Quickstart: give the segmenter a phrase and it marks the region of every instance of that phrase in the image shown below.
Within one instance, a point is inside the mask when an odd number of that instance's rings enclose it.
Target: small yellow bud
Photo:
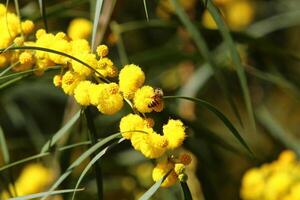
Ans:
[[[57,87],[61,87],[62,81],[62,76],[60,75],[55,75],[53,79],[53,84]]]
[[[177,175],[179,175],[185,172],[185,165],[181,163],[176,163],[175,166],[174,170]]]
[[[18,46],[22,46],[24,43],[24,38],[22,37],[17,37],[14,39],[14,43]]]
[[[108,47],[105,45],[99,45],[96,50],[97,54],[101,57],[104,57],[108,55],[109,51]]]
[[[34,23],[32,21],[28,20],[25,21],[21,23],[22,30],[26,35],[31,33],[33,31],[34,27]]]

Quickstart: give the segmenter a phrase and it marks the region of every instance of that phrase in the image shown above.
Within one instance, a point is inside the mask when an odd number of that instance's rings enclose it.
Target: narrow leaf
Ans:
[[[143,0],[144,8],[147,21],[149,21],[149,17],[148,12],[146,0]]]
[[[254,114],[250,97],[250,94],[247,82],[245,71],[243,66],[241,62],[241,59],[237,50],[235,44],[228,28],[225,24],[221,16],[219,11],[212,2],[211,0],[207,1],[207,7],[209,11],[214,19],[217,25],[220,30],[221,35],[223,36],[224,40],[227,45],[231,55],[232,59],[237,71],[237,73],[242,90],[244,99],[246,106],[250,122],[254,131],[256,131],[255,121]]]
[[[82,191],[85,189],[76,189],[78,190],[70,189],[67,189],[63,190],[58,190],[49,192],[45,192],[37,193],[29,195],[12,198],[9,198],[9,200],[24,200],[40,198],[46,195],[48,196],[61,194],[74,192],[74,191],[78,192],[76,191]]]
[[[46,32],[48,32],[48,27],[46,13],[46,8],[44,0],[38,0],[40,9],[40,13],[42,17],[44,25]]]
[[[76,182],[75,190],[78,188],[82,180],[91,167],[108,151],[113,145],[118,144],[125,140],[123,137],[122,139],[121,139],[116,143],[109,146],[108,146],[98,153],[88,164],[82,172],[79,178],[78,179],[77,184]],[[77,191],[74,191],[72,198],[72,200],[74,200],[76,192]]]
[[[248,152],[251,156],[255,156],[254,155],[250,148],[237,130],[234,126],[225,115],[221,112],[215,107],[209,103],[203,100],[197,98],[181,96],[165,96],[162,98],[167,99],[184,99],[195,102],[206,108],[211,112],[217,116],[224,124],[230,131],[233,135]]]
[[[53,137],[47,142],[46,143],[42,148],[41,153],[47,152],[49,149],[51,147],[61,138],[66,134],[68,133],[68,132],[72,127],[78,120],[80,117],[81,111],[78,111],[61,129],[53,135]]]
[[[184,200],[192,200],[192,196],[189,188],[186,182],[180,182],[181,187],[183,191],[184,196]]]
[[[4,133],[2,128],[0,125],[0,148],[3,156],[4,162],[4,163],[8,164],[10,161],[9,151],[7,145]]]
[[[232,97],[232,96],[229,91],[227,82],[223,75],[218,68],[213,56],[209,50],[208,46],[202,34],[190,20],[189,18],[179,3],[178,0],[171,0],[171,1],[175,8],[176,13],[181,21],[184,25],[188,31],[195,42],[196,46],[210,66],[213,70],[219,86],[221,87],[222,91],[231,107],[232,110],[242,126],[243,126],[243,124],[240,115]]]
[[[96,46],[95,42],[98,26],[100,18],[102,6],[103,4],[103,0],[97,0],[96,5],[94,18],[93,23],[92,37],[91,46],[92,51],[95,51],[95,44]]]
[[[171,172],[171,169],[168,173],[154,184],[138,199],[141,200],[146,200],[150,199],[153,195],[160,187],[163,182]]]
[[[92,146],[75,160],[68,168],[58,179],[51,187],[49,190],[50,191],[54,191],[68,176],[72,173],[73,169],[79,165],[86,159],[96,151],[104,145],[113,140],[121,136],[121,133],[117,133],[110,136],[109,136],[98,142],[94,145]],[[46,196],[43,196],[42,200],[45,200],[48,196],[49,195],[44,195]]]

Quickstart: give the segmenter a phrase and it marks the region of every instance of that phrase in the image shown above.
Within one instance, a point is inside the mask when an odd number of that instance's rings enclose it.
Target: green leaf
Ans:
[[[5,164],[6,162],[6,164],[10,162],[9,150],[8,149],[4,133],[2,128],[0,125],[0,146],[4,161]]]
[[[147,21],[149,21],[149,17],[148,12],[146,0],[143,0],[144,8]]]
[[[50,148],[51,147],[61,138],[66,134],[68,133],[68,132],[72,127],[78,120],[80,118],[81,112],[82,111],[78,111],[61,129],[53,135],[53,136],[50,140],[45,143],[41,150],[41,153],[47,152]]]
[[[256,110],[256,114],[259,121],[269,132],[271,136],[275,138],[281,142],[288,148],[292,149],[296,152],[299,157],[300,155],[300,143],[298,139],[293,136],[293,135],[283,128],[281,124],[275,119],[265,106],[261,106]]]
[[[44,25],[46,32],[48,32],[48,27],[46,13],[46,7],[44,1],[45,0],[38,0],[40,9],[40,13],[42,17]]]
[[[171,172],[171,169],[168,173],[154,184],[138,199],[141,200],[147,200],[151,198],[154,194],[160,187],[163,182]]]
[[[206,108],[218,117],[230,131],[233,135],[247,151],[253,157],[254,155],[250,148],[247,144],[243,138],[234,126],[225,115],[221,112],[215,107],[209,103],[203,100],[197,98],[181,96],[165,96],[162,98],[167,99],[183,99],[195,102]]]
[[[93,23],[93,27],[92,36],[91,47],[92,51],[95,51],[95,44],[96,46],[95,42],[98,26],[101,13],[103,2],[103,0],[97,0],[96,2],[95,13]]]
[[[183,191],[184,197],[185,200],[192,200],[192,196],[189,188],[186,182],[180,182],[181,187]]]
[[[254,114],[250,97],[250,94],[247,82],[245,71],[243,66],[241,62],[241,59],[237,50],[235,44],[228,28],[225,24],[221,16],[220,12],[215,6],[212,2],[211,0],[207,1],[207,7],[217,25],[220,30],[221,35],[223,36],[224,40],[227,45],[231,55],[232,59],[233,62],[236,68],[240,84],[242,89],[243,95],[247,110],[250,122],[254,131],[256,131],[255,121]]]
[[[51,187],[49,190],[50,191],[54,191],[68,176],[72,173],[73,169],[79,165],[86,159],[91,155],[97,150],[102,147],[102,146],[115,139],[121,137],[121,133],[118,133],[111,135],[98,142],[94,145],[92,146],[75,160],[68,168],[58,179]],[[42,199],[43,200],[45,200],[48,196],[49,195],[44,195]]]
[[[11,85],[12,84],[17,82],[30,75],[28,74],[21,76],[15,78],[3,83],[3,84],[0,85],[0,90],[5,88]]]
[[[13,162],[9,164],[5,165],[1,167],[0,168],[0,172],[5,170],[7,169],[15,166],[26,162],[31,161],[38,158],[42,158],[42,157],[50,155],[50,153],[48,152],[44,153],[42,153],[32,156],[19,160],[15,162]]]
[[[249,27],[246,31],[246,33],[252,36],[257,38],[262,37],[272,32],[291,27],[296,26],[300,24],[300,11],[298,10],[293,10],[295,11],[290,11],[285,13],[281,13],[279,14],[260,21],[256,22]]]
[[[178,0],[171,0],[171,1],[175,8],[176,13],[183,24],[191,35],[195,42],[196,46],[210,66],[213,70],[216,78],[218,82],[218,84],[221,88],[232,109],[232,110],[242,126],[243,124],[240,115],[231,95],[230,94],[228,87],[227,82],[223,75],[221,74],[219,69],[218,68],[213,56],[209,50],[208,46],[203,36],[200,31],[197,30],[196,26],[192,23],[187,15],[181,6],[178,2]]]
[[[66,193],[70,193],[76,191],[76,192],[78,191],[82,191],[85,189],[76,189],[78,190],[70,189],[66,189],[62,190],[58,190],[49,192],[45,192],[37,193],[29,195],[12,198],[9,198],[9,200],[24,200],[40,198],[46,195],[49,196],[53,195],[57,195]]]
[[[86,174],[93,165],[108,151],[113,145],[118,144],[125,140],[123,137],[122,139],[121,139],[116,143],[109,146],[108,146],[98,153],[88,164],[82,172],[76,184],[75,189],[76,190],[79,186],[79,185]],[[72,196],[72,200],[74,200],[76,192],[77,191],[74,191],[74,192]]]

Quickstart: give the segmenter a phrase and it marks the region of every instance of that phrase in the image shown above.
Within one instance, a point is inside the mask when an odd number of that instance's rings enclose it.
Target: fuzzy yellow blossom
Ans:
[[[163,187],[169,187],[175,184],[178,180],[178,179],[177,175],[173,169],[174,168],[174,164],[170,162],[165,161],[157,164],[155,168],[153,169],[152,176],[153,180],[156,182],[160,180],[162,178],[168,173],[170,172],[170,173],[166,178],[161,185]]]
[[[85,53],[90,53],[90,46],[87,40],[83,39],[78,39],[70,41],[71,49],[71,50],[72,53],[70,54],[75,55]]]
[[[57,87],[61,87],[62,81],[62,76],[60,75],[55,75],[53,78],[53,84]]]
[[[76,18],[71,21],[67,31],[68,36],[72,39],[74,40],[77,39],[86,39],[90,36],[92,29],[92,24],[89,20],[82,18]]]
[[[265,185],[264,175],[257,169],[254,169],[256,168],[250,170],[244,175],[243,179],[242,184],[241,196],[245,198],[246,199],[261,199]]]
[[[271,163],[265,164],[258,168],[253,168],[247,171],[244,176],[242,180],[242,185],[240,193],[243,200],[259,200],[263,199],[270,200],[296,200],[300,198],[300,181],[298,177],[300,176],[300,162],[296,158],[295,153],[289,150],[286,150],[281,153],[278,159]]]
[[[119,86],[115,83],[111,83],[109,84],[104,84],[104,88],[101,91],[99,102],[98,107],[97,105],[98,110],[104,114],[110,115],[114,114],[120,110],[122,109],[124,102],[123,103],[123,98],[119,92]]]
[[[143,86],[143,87],[137,90],[134,96],[134,105],[137,110],[142,113],[148,113],[154,111],[158,112],[162,111],[163,107],[163,103],[161,99],[160,98],[162,97],[156,97],[156,95],[154,89],[150,86]]]
[[[185,172],[185,165],[182,163],[176,163],[174,169],[174,170],[177,175],[181,174]]]
[[[131,143],[135,150],[136,150],[140,151],[141,149],[142,144],[144,144],[144,143],[147,139],[147,133],[139,132],[134,132],[136,133],[132,134],[130,139],[131,141]],[[143,131],[147,132],[145,131],[148,131],[144,129]]]
[[[151,118],[146,118],[144,119],[146,127],[151,128],[153,127],[155,123],[153,119]]]
[[[108,58],[100,58],[102,59],[98,60],[96,69],[102,76],[107,77],[116,77],[118,74],[118,70],[114,65],[112,61]]]
[[[95,106],[97,106],[99,103],[99,99],[100,101],[102,91],[105,87],[105,84],[103,83],[99,83],[101,84],[92,84],[90,87],[89,91],[90,103]]]
[[[144,83],[145,79],[145,75],[141,68],[136,65],[132,64],[128,65],[125,65],[119,74],[119,82],[120,90],[123,94],[125,98],[132,99],[134,94]]]
[[[17,37],[14,39],[14,43],[18,46],[22,46],[24,43],[24,38],[22,37]]]
[[[24,34],[28,34],[32,32],[34,28],[34,23],[32,21],[28,20],[25,21],[21,23],[22,30]]]
[[[149,128],[149,132],[145,138],[145,140],[141,142],[140,146],[140,150],[143,154],[145,157],[152,158],[157,158],[163,155],[167,149],[168,143],[167,139],[163,136],[159,134],[156,133]]]
[[[253,6],[250,1],[244,0],[240,0],[242,1],[235,1],[230,5],[227,7],[226,8],[226,20],[230,28],[234,30],[242,30],[252,22],[254,18],[254,10]]]
[[[97,66],[97,62],[95,54],[89,53],[78,53],[80,54],[76,54],[73,56],[80,60],[89,65],[90,67],[95,68]],[[79,74],[83,76],[87,76],[91,74],[91,72],[92,72],[90,68],[82,64],[75,60],[73,60],[71,61],[73,70]]]
[[[79,83],[79,82],[83,80],[83,77],[78,74],[78,73],[70,71],[68,71],[63,75],[62,80],[62,88],[63,90],[66,94],[71,95],[73,94],[74,90]]]
[[[186,136],[185,132],[185,128],[183,124],[180,120],[176,120],[170,119],[167,124],[163,126],[163,132],[168,141],[168,148],[173,149],[177,148],[182,145],[183,142]]]
[[[19,57],[19,60],[21,64],[28,64],[28,63],[32,64],[34,61],[33,55],[31,53],[24,51],[26,52],[21,53]]]
[[[15,185],[16,190],[19,196],[27,195],[41,192],[47,188],[54,180],[55,176],[54,171],[51,170],[47,168],[40,164],[39,164],[31,163],[33,164],[26,165],[24,169],[22,170],[20,175],[18,179],[16,180]],[[8,199],[8,193],[6,192],[2,194],[2,198],[4,199]]]
[[[131,131],[138,130],[143,131],[143,130],[145,126],[145,122],[143,118],[138,115],[134,114],[127,114],[129,115],[125,116],[121,119],[119,127],[120,127],[120,131],[122,132],[122,136],[127,139],[131,139],[131,136],[135,133],[140,133],[138,132],[129,132]]]
[[[107,46],[105,45],[99,45],[96,50],[96,51],[98,55],[98,56],[103,57],[107,56],[109,52],[109,50]]]
[[[82,81],[78,83],[78,84],[74,90],[74,97],[78,104],[79,103],[81,105],[86,106],[90,105],[90,99],[89,94],[90,88],[93,83],[92,83],[89,81]]]

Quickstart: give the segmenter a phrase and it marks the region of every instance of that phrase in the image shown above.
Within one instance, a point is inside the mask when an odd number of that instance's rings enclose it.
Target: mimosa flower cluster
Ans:
[[[186,136],[185,127],[183,123],[177,119],[170,119],[162,128],[162,134],[160,134],[153,129],[154,124],[154,120],[146,116],[147,113],[154,112],[160,112],[164,109],[163,94],[162,90],[148,85],[144,85],[146,77],[142,69],[138,66],[134,64],[129,64],[122,67],[119,74],[118,68],[114,64],[112,60],[108,58],[109,50],[106,45],[99,45],[96,49],[96,53],[92,52],[88,41],[85,39],[91,30],[91,25],[86,20],[78,19],[72,22],[68,30],[68,35],[63,32],[59,32],[55,34],[49,33],[42,29],[37,30],[35,34],[37,40],[22,42],[16,42],[21,29],[15,33],[14,44],[12,39],[3,46],[8,47],[12,44],[16,47],[22,46],[23,48],[16,51],[18,54],[17,58],[19,63],[25,66],[21,69],[35,68],[36,74],[40,75],[50,67],[55,66],[61,67],[60,73],[53,77],[53,82],[55,86],[60,88],[68,95],[73,96],[77,103],[84,107],[89,106],[95,106],[102,114],[113,115],[122,109],[125,101],[131,106],[133,113],[123,117],[120,122],[120,130],[124,138],[130,140],[132,145],[136,150],[141,152],[146,157],[152,159],[158,159],[158,163],[153,172],[153,179],[157,181],[162,177],[167,176],[162,186],[171,186],[179,180],[186,181],[185,166],[191,162],[191,157],[186,154],[178,155],[175,150],[181,147]],[[118,78],[118,82],[111,81],[111,78]],[[20,38],[24,40],[25,39],[22,35]],[[13,24],[19,22],[14,14],[17,20]],[[30,22],[23,22],[28,25]]]
[[[226,23],[229,27],[231,29],[237,31],[243,30],[245,28],[254,20],[255,13],[255,9],[252,1],[250,0],[213,0],[213,3],[221,10],[223,18]],[[211,15],[208,10],[205,10],[202,17],[202,22],[205,27],[211,29],[217,29],[217,27],[216,23]]]
[[[25,37],[33,31],[34,27],[34,26],[33,22],[29,20],[21,21],[17,15],[13,13],[7,11],[5,5],[1,4],[0,5],[0,49],[5,49],[12,45],[13,44],[22,45],[24,41],[24,37]],[[16,63],[18,60],[20,53],[21,52],[15,51],[13,52],[9,51],[5,51],[7,52],[2,52],[0,55],[0,68],[2,68],[12,63]],[[30,67],[26,62],[27,56],[23,55],[21,59],[22,62],[20,64],[16,65],[13,69],[17,71]],[[21,35],[23,35],[23,37],[17,37]]]
[[[20,196],[41,192],[45,189],[54,181],[55,177],[55,173],[51,170],[40,164],[33,163],[25,166],[20,175],[16,181],[14,186],[17,194]],[[7,191],[5,191],[0,195],[1,199],[8,199],[9,195]],[[14,191],[13,187],[11,186],[10,186],[12,191]]]
[[[300,200],[300,163],[297,159],[296,154],[288,149],[280,154],[279,158],[271,163],[265,164],[258,168],[253,168],[246,172],[242,180],[241,195],[242,199],[247,200]]]

